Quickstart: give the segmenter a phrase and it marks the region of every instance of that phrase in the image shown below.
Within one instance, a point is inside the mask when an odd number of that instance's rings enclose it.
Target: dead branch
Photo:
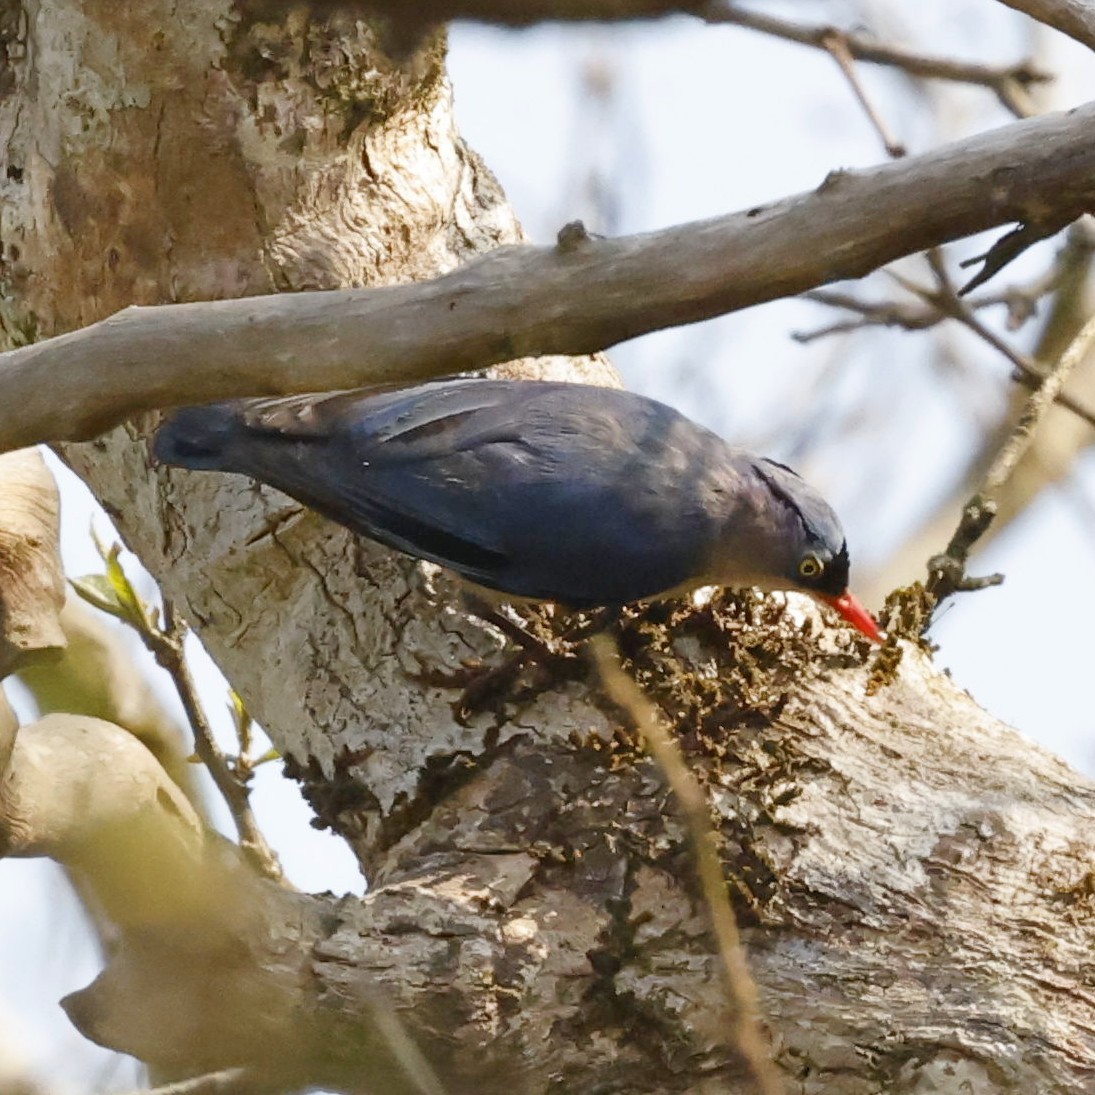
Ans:
[[[847,42],[847,36],[839,32],[833,31],[822,36],[822,46],[836,62],[854,95],[880,139],[887,154],[892,158],[904,157],[907,152],[905,145],[897,139],[867,93],[856,71],[855,58]]]
[[[792,337],[803,343],[833,334],[858,330],[872,326],[894,326],[911,331],[928,329],[947,319],[957,320],[1003,356],[1014,366],[1013,380],[1031,389],[1039,388],[1048,375],[1032,357],[1019,351],[979,319],[975,310],[1004,302],[1013,311],[1022,307],[1021,300],[1030,300],[1019,293],[1008,292],[976,301],[964,301],[951,283],[932,289],[895,274],[895,280],[921,303],[899,300],[867,301],[850,294],[826,290],[816,290],[806,295],[810,300],[855,313],[856,319],[828,324],[817,330],[796,333]],[[1057,391],[1054,398],[1059,405],[1090,425],[1095,426],[1095,409],[1081,399],[1062,391]]]
[[[293,294],[126,310],[90,327],[0,355],[0,447],[12,448],[36,441],[90,437],[142,410],[229,397],[344,388],[478,368],[524,356],[588,353],[650,331],[699,320],[867,272],[895,258],[997,225],[1046,216],[1078,215],[1095,203],[1094,103],[1073,111],[1020,122],[922,155],[866,170],[835,172],[815,191],[725,217],[618,240],[584,238],[577,247],[504,246],[434,280],[393,287]]]
[[[1074,368],[1084,358],[1095,342],[1095,318],[1090,318],[1031,397],[1018,422],[991,465],[980,488],[965,506],[959,525],[943,553],[928,562],[929,579],[927,588],[937,605],[955,592],[980,589],[1004,580],[998,575],[971,579],[966,574],[966,563],[973,547],[991,524],[996,514],[995,496],[1006,483],[1018,463],[1033,443],[1037,429]]]

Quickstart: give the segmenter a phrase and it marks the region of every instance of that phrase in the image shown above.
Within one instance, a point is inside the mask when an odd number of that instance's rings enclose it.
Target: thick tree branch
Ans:
[[[19,857],[48,856],[72,868],[98,860],[105,834],[127,833],[133,848],[146,844],[157,848],[156,863],[172,880],[184,872],[183,862],[199,854],[201,825],[191,806],[149,751],[127,731],[101,720],[85,716],[54,714],[18,731],[0,796],[0,847],[2,854]],[[144,916],[121,895],[102,888],[97,895],[123,923]],[[118,877],[114,882],[125,890],[133,885]],[[149,878],[141,884],[155,890]]]
[[[1089,0],[999,0],[1009,7],[1026,14],[1032,18],[1073,38],[1091,49],[1095,49],[1095,9]]]
[[[1095,103],[1069,112],[1025,121],[912,158],[861,171],[834,172],[815,191],[717,219],[621,239],[572,238],[556,247],[505,246],[431,281],[386,288],[306,293],[127,310],[91,327],[0,355],[0,447],[92,436],[142,410],[229,397],[344,388],[478,368],[524,356],[588,353],[653,330],[696,321],[842,279],[858,277],[897,257],[999,225],[1063,220],[1095,207],[1095,144],[1090,139]]]
[[[294,1014],[309,948],[325,930],[320,920],[325,907],[261,879],[242,861],[235,848],[205,830],[188,802],[149,751],[121,727],[86,716],[50,715],[20,730],[0,787],[0,856],[49,856],[74,874],[82,892],[116,931],[107,966],[93,984],[63,1001],[70,1018],[87,1036],[102,1043],[123,1045],[170,1076],[212,1072],[246,1061],[281,1083],[258,1085],[262,1091],[290,1091],[306,1086],[287,1073],[294,1060],[306,1069],[314,1028]],[[192,1012],[185,1021],[180,1006],[185,998]],[[417,1091],[413,1084],[394,1090]]]

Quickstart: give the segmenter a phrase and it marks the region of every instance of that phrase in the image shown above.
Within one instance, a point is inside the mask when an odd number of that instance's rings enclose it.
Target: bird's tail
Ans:
[[[158,462],[199,470],[227,470],[232,442],[238,437],[242,427],[233,404],[214,404],[203,406],[185,407],[172,414],[156,433],[153,444],[153,455]]]

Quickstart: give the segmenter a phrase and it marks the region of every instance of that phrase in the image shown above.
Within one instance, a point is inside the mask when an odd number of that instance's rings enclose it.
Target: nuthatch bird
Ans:
[[[782,465],[734,447],[666,405],[625,391],[567,383],[512,380],[446,379],[417,386],[233,402],[180,409],[160,428],[153,445],[157,460],[182,467],[240,473],[268,483],[353,531],[410,555],[446,566],[471,582],[517,598],[552,601],[574,609],[620,605],[712,585],[803,591],[826,603],[873,641],[882,637],[874,620],[848,590],[849,558],[841,525],[829,505],[794,472]]]

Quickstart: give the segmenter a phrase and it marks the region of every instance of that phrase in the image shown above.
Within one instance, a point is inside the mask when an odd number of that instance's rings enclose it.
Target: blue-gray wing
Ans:
[[[664,405],[624,392],[569,384],[452,379],[388,392],[351,392],[230,404],[236,431],[223,446],[218,466],[267,481],[351,529],[402,551],[449,566],[474,582],[520,596],[559,600],[575,606],[626,602],[663,592],[699,575],[708,519],[695,486],[718,440]]]

